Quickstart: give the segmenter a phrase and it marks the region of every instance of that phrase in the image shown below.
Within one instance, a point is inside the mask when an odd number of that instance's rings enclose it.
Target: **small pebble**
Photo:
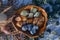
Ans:
[[[37,8],[31,8],[31,12],[33,13],[37,12]]]
[[[36,12],[34,15],[34,17],[39,17],[40,13],[41,12]]]
[[[23,21],[27,21],[27,17],[23,16],[21,16],[22,20]]]
[[[36,33],[36,30],[32,29],[30,32],[32,35]]]
[[[29,24],[27,25],[28,31],[31,31],[33,26],[32,24]]]
[[[38,30],[38,26],[33,26],[32,30],[30,32],[32,35],[36,33],[36,30]]]
[[[33,29],[37,30],[38,28],[39,27],[34,25],[33,28]]]
[[[22,30],[24,31],[27,31],[27,26],[22,26]]]
[[[15,24],[19,27],[23,26],[22,25],[22,22],[18,22]]]
[[[27,20],[27,23],[33,23],[33,18],[31,18]]]
[[[37,24],[39,18],[34,18],[33,23],[34,25]]]
[[[37,24],[40,28],[43,24],[43,22],[39,22],[38,20]]]
[[[20,17],[16,17],[15,20],[17,21],[21,21],[21,18]]]
[[[33,18],[33,13],[29,13],[28,18]]]
[[[23,10],[20,14],[20,15],[25,16],[29,15],[27,14],[29,13],[25,10]]]

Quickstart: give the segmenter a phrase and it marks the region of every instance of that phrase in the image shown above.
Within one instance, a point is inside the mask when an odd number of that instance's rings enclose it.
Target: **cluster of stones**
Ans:
[[[30,13],[27,12],[29,11],[23,10],[20,14],[20,15],[25,16],[29,17],[27,18],[39,17],[39,16],[41,13],[36,10],[38,9],[34,8],[31,8],[31,10],[29,10]]]
[[[30,34],[34,35],[37,31],[38,30],[40,25],[44,23],[42,21],[44,20],[44,16],[40,21],[40,15],[42,15],[41,12],[38,11],[37,8],[31,8],[31,10],[24,10],[20,12],[20,16],[19,16],[14,19],[18,22],[15,24],[19,27],[21,27],[22,31],[29,31]]]
[[[33,34],[31,35],[35,34],[38,29],[38,26],[30,24],[25,24],[27,25],[23,25],[22,28],[23,31],[29,31],[31,33],[29,34]]]

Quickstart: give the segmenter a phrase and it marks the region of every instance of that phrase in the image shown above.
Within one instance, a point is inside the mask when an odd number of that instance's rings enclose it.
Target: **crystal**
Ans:
[[[16,20],[17,21],[21,21],[21,18],[20,17],[16,17],[15,21]]]

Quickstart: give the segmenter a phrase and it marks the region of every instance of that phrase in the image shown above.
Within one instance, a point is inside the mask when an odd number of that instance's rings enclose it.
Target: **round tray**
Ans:
[[[46,14],[45,10],[40,7],[33,5],[30,5],[23,7],[16,11],[15,16],[14,18],[13,16],[12,23],[14,27],[17,31],[17,32],[22,33],[27,36],[30,37],[35,38],[44,33],[44,32],[46,28],[47,16],[47,12]],[[32,8],[34,8],[32,7],[37,8],[38,11],[41,12],[41,13],[43,16],[39,18],[39,19],[43,17],[44,17],[44,21],[42,27],[39,27],[39,28],[35,34],[33,35],[32,35],[27,31],[22,31],[21,27],[18,27],[16,24],[15,18],[18,16],[19,16],[20,12],[24,10],[30,10]]]

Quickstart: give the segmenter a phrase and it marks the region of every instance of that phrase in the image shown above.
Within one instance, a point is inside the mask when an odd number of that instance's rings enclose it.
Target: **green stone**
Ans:
[[[28,18],[32,18],[33,17],[33,13],[29,13]]]
[[[20,15],[25,16],[29,15],[27,14],[29,13],[25,10],[23,10],[20,14]]]
[[[33,13],[37,12],[37,8],[32,8],[31,11]]]
[[[40,13],[41,12],[36,12],[34,15],[34,17],[39,17]]]

